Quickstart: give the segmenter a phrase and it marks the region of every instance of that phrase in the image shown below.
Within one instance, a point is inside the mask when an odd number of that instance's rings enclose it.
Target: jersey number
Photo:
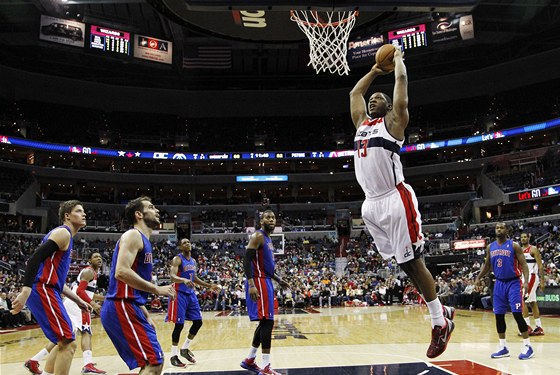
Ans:
[[[360,140],[360,147],[358,151],[358,157],[360,158],[365,157],[367,156],[367,152],[368,140],[366,139],[364,140]]]
[[[502,267],[502,259],[498,259],[497,261],[497,265],[498,267]]]

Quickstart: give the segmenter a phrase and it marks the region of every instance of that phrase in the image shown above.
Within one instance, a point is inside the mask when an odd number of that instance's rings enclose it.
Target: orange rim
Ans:
[[[302,20],[297,14],[294,10],[290,10],[291,17],[291,20],[298,23],[308,27],[327,27],[329,26],[336,27],[340,24],[347,23],[350,19],[354,18],[359,15],[359,11],[353,11],[347,18],[332,23],[310,22]],[[315,11],[310,11],[313,12],[317,12]]]

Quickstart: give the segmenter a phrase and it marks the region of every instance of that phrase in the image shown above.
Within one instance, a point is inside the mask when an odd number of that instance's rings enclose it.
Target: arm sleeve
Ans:
[[[243,263],[244,267],[245,275],[247,279],[248,280],[252,278],[253,278],[253,273],[252,269],[251,264],[253,260],[256,256],[256,249],[250,248],[248,248],[245,254]]]
[[[92,299],[87,295],[86,290],[88,285],[88,281],[84,280],[80,281],[80,282],[78,287],[76,293],[81,299],[88,303],[90,303]]]
[[[39,246],[39,247],[32,255],[28,261],[26,268],[24,279],[24,286],[32,287],[36,275],[42,261],[54,254],[59,248],[55,241],[49,239],[45,242]]]

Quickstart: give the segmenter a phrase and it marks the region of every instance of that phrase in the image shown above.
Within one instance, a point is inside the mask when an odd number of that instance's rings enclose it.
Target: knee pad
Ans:
[[[174,331],[173,329],[172,336],[172,343],[176,344],[178,343],[180,339],[180,335],[184,327],[184,324],[175,324]]]
[[[263,349],[267,349],[271,348],[271,340],[272,332],[274,325],[274,321],[272,320],[266,319],[262,319],[260,322],[259,327],[260,325],[261,344]]]
[[[520,332],[524,332],[528,330],[528,327],[526,322],[521,312],[515,312],[513,313],[512,313],[516,321]]]
[[[496,324],[497,332],[500,333],[505,333],[506,331],[505,315],[503,314],[497,314],[495,315],[496,319]]]
[[[203,325],[202,320],[196,320],[192,322],[192,325],[189,331],[189,334],[195,336],[198,332],[199,330],[202,326]]]

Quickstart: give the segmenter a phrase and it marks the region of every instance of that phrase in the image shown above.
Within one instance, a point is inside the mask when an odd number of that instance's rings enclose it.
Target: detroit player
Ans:
[[[189,348],[191,342],[194,338],[203,324],[198,299],[194,289],[194,284],[219,292],[221,288],[217,285],[208,283],[203,281],[196,276],[197,267],[196,262],[191,256],[191,251],[192,247],[190,242],[187,238],[181,239],[180,246],[181,253],[174,257],[171,263],[170,277],[174,285],[177,296],[175,300],[170,301],[166,321],[175,323],[174,329],[172,334],[171,365],[178,367],[183,367],[187,366],[178,359],[178,344],[185,320],[193,322],[187,338],[183,344],[179,354],[192,363],[196,362],[193,354]]]
[[[365,194],[365,200],[362,206],[362,217],[377,246],[379,252],[385,260],[394,257],[425,299],[431,316],[432,334],[431,342],[426,354],[430,358],[434,358],[444,353],[454,328],[454,308],[443,306],[437,296],[434,279],[426,267],[422,259],[424,244],[417,199],[411,187],[404,182],[403,169],[399,155],[409,121],[407,83],[407,72],[400,49],[396,49],[394,55],[395,69],[394,103],[387,94],[379,92],[372,94],[366,107],[364,96],[372,82],[376,77],[390,73],[381,69],[377,64],[363,77],[358,81],[350,93],[350,110],[356,133],[354,140],[354,161],[356,178]]]
[[[507,228],[505,223],[501,222],[496,224],[495,230],[497,240],[487,246],[485,262],[476,280],[476,285],[492,269],[496,278],[493,294],[493,309],[496,320],[496,325],[499,338],[499,346],[497,351],[491,354],[491,358],[501,358],[510,356],[505,337],[506,328],[505,315],[509,306],[517,323],[519,331],[522,333],[524,346],[518,358],[524,360],[532,358],[534,353],[530,343],[527,325],[522,315],[523,296],[527,291],[528,286],[527,281],[523,282],[523,288],[521,288],[521,271],[523,272],[524,280],[528,280],[528,269],[522,249],[518,244],[507,238]]]
[[[83,354],[84,365],[81,372],[83,374],[105,374],[106,372],[96,368],[93,362],[91,339],[92,330],[91,327],[91,314],[81,310],[74,302],[67,298],[63,302],[66,309],[72,322],[74,330],[81,332],[81,347]],[[95,312],[99,314],[101,307],[96,301],[100,301],[104,300],[104,296],[94,293],[97,289],[97,275],[102,265],[103,260],[100,254],[96,252],[91,252],[89,259],[90,266],[83,268],[80,272],[77,278],[77,284],[71,290],[85,301],[91,304]],[[56,346],[52,343],[48,343],[46,347],[25,363],[25,367],[33,374],[43,374],[39,369],[39,361],[46,356]],[[50,373],[54,372],[53,365],[49,359],[45,368],[45,372]]]
[[[534,246],[529,244],[529,235],[526,233],[521,233],[520,238],[521,245],[529,270],[528,293],[528,297],[523,305],[523,316],[528,326],[529,336],[539,336],[544,334],[540,317],[540,313],[537,302],[536,295],[536,291],[538,286],[542,292],[545,288],[544,279],[544,269],[541,256],[539,250]],[[530,320],[528,308],[529,303],[535,320],[535,328],[533,331],[530,326]]]
[[[50,341],[57,344],[51,354],[54,371],[57,375],[68,375],[76,347],[75,338],[72,326],[72,322],[62,302],[61,294],[65,295],[77,304],[81,310],[91,311],[91,306],[74,293],[65,283],[70,264],[70,254],[73,248],[73,238],[80,228],[86,226],[86,216],[82,204],[76,200],[70,200],[62,203],[59,209],[59,219],[63,224],[49,232],[43,239],[41,244],[27,262],[23,289],[13,302],[11,313],[16,314],[22,310],[26,303],[46,336]],[[45,375],[53,375],[44,372]]]
[[[274,323],[274,291],[272,279],[276,280],[282,288],[289,288],[289,284],[275,274],[274,247],[270,235],[274,230],[276,223],[275,213],[269,208],[262,213],[260,220],[260,228],[251,235],[244,258],[244,269],[246,277],[246,301],[248,314],[251,321],[260,321],[254,333],[252,344],[248,357],[241,362],[241,367],[261,375],[276,375],[281,374],[272,369],[270,363],[270,357],[272,334]],[[263,368],[258,366],[255,361],[257,350],[262,345]]]
[[[149,293],[175,298],[175,291],[173,286],[157,286],[151,283],[153,263],[152,246],[149,240],[152,230],[159,225],[159,212],[148,197],[139,197],[129,202],[125,208],[125,217],[129,223],[133,224],[133,228],[124,233],[116,244],[113,256],[107,295],[101,310],[101,322],[119,354],[131,370],[138,367],[142,368],[139,374],[150,375],[160,375],[163,367],[163,352],[157,338],[154,324],[145,306],[147,298]]]

